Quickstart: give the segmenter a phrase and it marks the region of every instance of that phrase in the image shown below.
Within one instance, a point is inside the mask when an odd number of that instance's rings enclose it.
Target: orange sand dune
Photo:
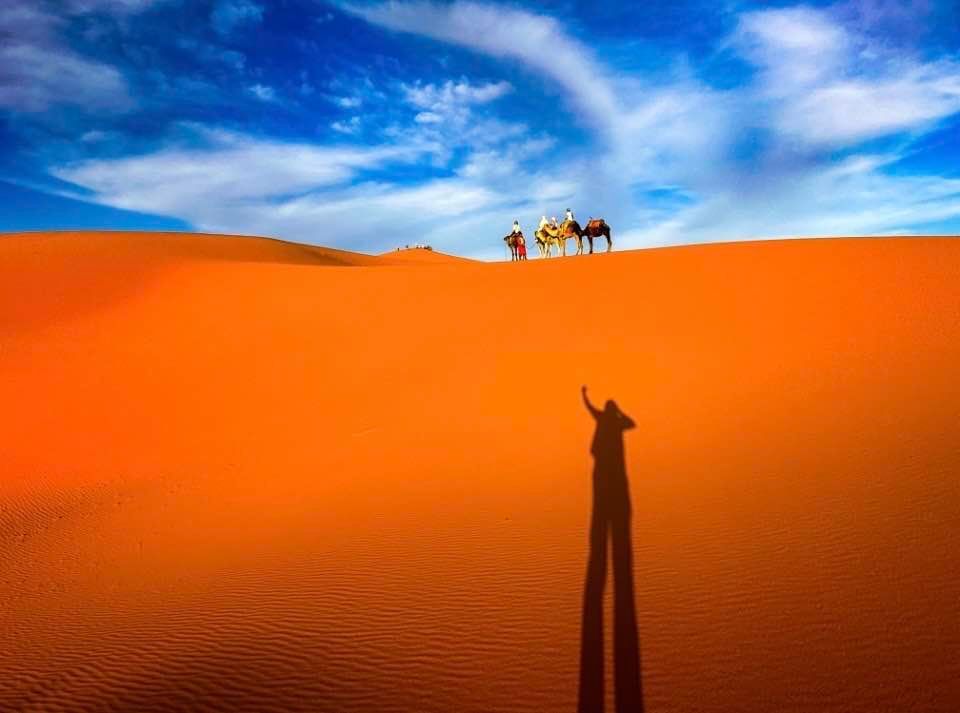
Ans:
[[[0,711],[574,711],[582,679],[595,696],[605,676],[609,711],[614,667],[641,669],[645,711],[957,711],[960,696],[960,240],[870,239],[763,242],[629,252],[517,264],[482,264],[422,252],[374,257],[248,238],[90,233],[0,236]],[[633,526],[616,531],[626,512],[622,498],[613,525],[619,580],[606,586],[605,649],[595,607],[583,609],[594,467],[601,476],[627,467]],[[624,434],[625,460],[618,461],[615,438],[599,435],[579,396],[582,383],[598,407],[611,397],[637,426]],[[640,661],[629,659],[628,617],[612,622],[612,607],[636,613]],[[624,543],[632,544],[634,592],[612,601],[624,581]],[[591,568],[586,601],[600,593]]]
[[[442,253],[434,250],[418,249],[414,248],[388,252],[379,256],[381,263],[396,264],[421,264],[434,265],[459,264],[473,262],[469,259]]]

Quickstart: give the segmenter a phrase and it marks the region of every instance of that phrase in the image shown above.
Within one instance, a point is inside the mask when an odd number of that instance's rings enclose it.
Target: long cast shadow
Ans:
[[[612,399],[607,401],[603,410],[593,407],[583,386],[582,395],[584,404],[597,423],[591,447],[594,462],[593,475],[593,501],[590,530],[590,546],[583,600],[578,713],[604,713],[604,661],[603,598],[607,569],[607,541],[611,544],[613,568],[614,602],[614,696],[616,713],[640,713],[644,710],[638,632],[634,594],[630,499],[624,452],[623,432],[636,426]]]

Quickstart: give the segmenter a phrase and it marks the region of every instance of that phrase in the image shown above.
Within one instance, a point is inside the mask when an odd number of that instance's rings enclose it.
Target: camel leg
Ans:
[[[588,236],[589,244],[589,254],[593,254],[594,253],[593,236],[591,235],[592,236]]]
[[[607,232],[606,236],[608,243],[608,248],[607,252],[610,252],[612,249],[612,239],[611,235]]]

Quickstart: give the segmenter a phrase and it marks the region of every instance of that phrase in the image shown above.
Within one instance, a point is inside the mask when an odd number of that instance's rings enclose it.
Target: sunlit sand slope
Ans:
[[[492,265],[423,254],[373,257],[254,239],[170,235],[76,234],[0,237],[0,711],[574,711],[577,705],[581,615],[590,516],[593,420],[579,400],[582,383],[599,406],[612,397],[637,425],[625,435],[643,691],[647,711],[956,712],[960,689],[960,241],[945,239],[851,239],[716,245]]]

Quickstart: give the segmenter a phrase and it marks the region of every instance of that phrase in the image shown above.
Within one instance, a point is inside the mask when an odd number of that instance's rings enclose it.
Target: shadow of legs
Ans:
[[[583,599],[578,713],[603,713],[604,703],[604,670],[603,593],[605,585],[607,565],[607,520],[595,511],[591,521],[590,548]]]
[[[614,589],[614,685],[616,705],[616,713],[643,713],[643,701],[640,674],[639,640],[635,605],[631,535],[629,515],[612,523],[611,530],[612,537]]]

